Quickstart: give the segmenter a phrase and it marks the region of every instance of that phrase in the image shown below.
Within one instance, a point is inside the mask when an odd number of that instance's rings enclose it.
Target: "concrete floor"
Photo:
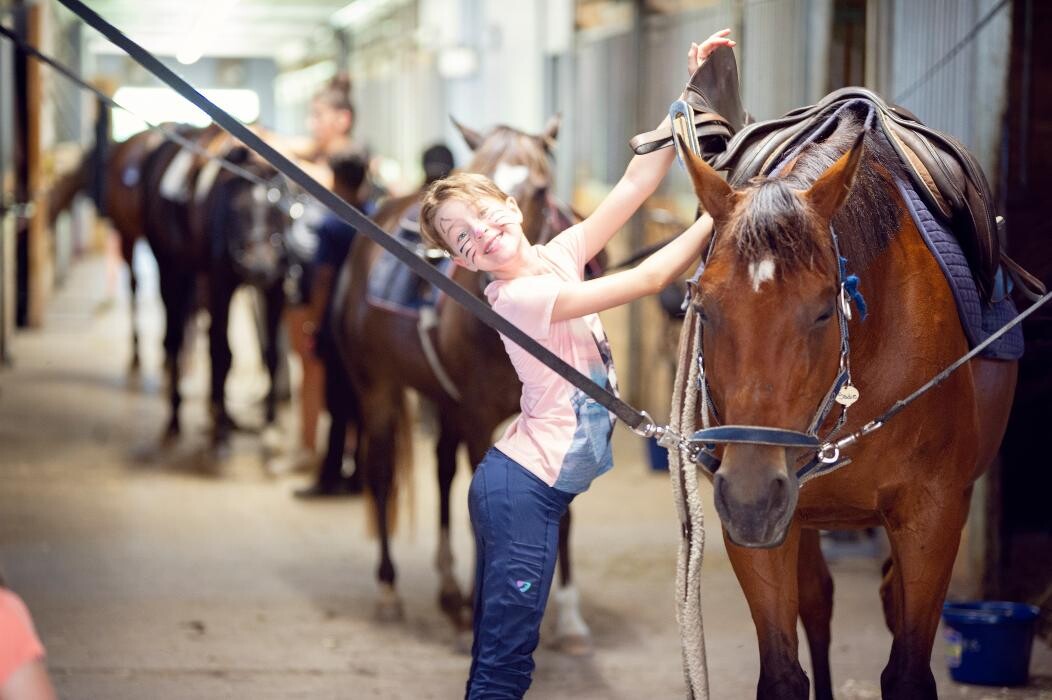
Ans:
[[[408,509],[393,547],[407,616],[401,623],[383,624],[374,620],[376,546],[364,533],[365,510],[361,500],[303,504],[289,496],[304,477],[270,475],[264,468],[257,435],[237,435],[231,455],[219,463],[205,458],[205,363],[197,346],[186,381],[185,439],[169,452],[155,447],[167,410],[159,386],[161,315],[148,273],[142,307],[144,371],[138,386],[126,381],[128,302],[102,307],[102,262],[92,259],[78,264],[50,308],[46,328],[19,334],[14,347],[15,367],[0,373],[0,562],[10,585],[25,597],[49,653],[49,668],[63,698],[451,698],[461,696],[469,658],[454,651],[454,636],[436,606],[437,582],[432,567],[436,513],[430,444],[420,435],[414,509]],[[621,431],[615,445],[617,468],[575,504],[574,551],[584,613],[594,632],[596,651],[590,658],[569,658],[541,645],[531,698],[683,698],[679,645],[672,600],[677,529],[667,478],[646,469],[640,441]],[[878,563],[869,559],[835,563],[834,683],[839,699],[878,698],[878,679],[890,646],[877,597]],[[759,666],[752,624],[718,536],[710,535],[702,583],[712,698],[752,697]],[[1014,690],[960,686],[947,678],[941,637],[932,656],[942,698],[1052,698],[1052,650],[1035,645],[1032,687]],[[239,352],[229,386],[234,413],[251,423],[263,388],[256,355]],[[467,465],[455,482],[455,541],[462,581],[467,581],[471,561],[464,505]],[[247,314],[234,318],[244,333]]]

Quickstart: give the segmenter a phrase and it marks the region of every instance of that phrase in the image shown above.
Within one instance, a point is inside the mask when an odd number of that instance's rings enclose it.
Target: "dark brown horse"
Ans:
[[[272,382],[265,401],[265,420],[269,426],[275,416],[276,329],[283,301],[284,237],[289,221],[280,204],[285,198],[285,187],[275,170],[214,124],[204,128],[178,127],[181,136],[197,145],[201,152],[196,153],[173,141],[165,141],[150,153],[143,167],[143,216],[146,235],[159,265],[161,294],[166,312],[165,353],[171,414],[164,438],[172,440],[180,433],[179,411],[181,403],[179,359],[187,325],[198,305],[200,284],[206,285],[209,312],[213,429],[213,445],[222,447],[234,425],[225,408],[225,382],[232,359],[227,337],[229,307],[234,291],[244,282],[260,288],[266,306],[263,357]],[[220,168],[217,157],[242,170],[245,176]]]
[[[361,398],[360,464],[376,506],[381,550],[379,612],[386,617],[400,616],[400,603],[395,588],[395,571],[389,548],[390,509],[395,488],[395,454],[410,443],[405,407],[405,390],[414,389],[435,403],[440,432],[437,449],[440,502],[440,528],[436,563],[440,573],[440,605],[462,634],[470,634],[470,597],[464,596],[454,576],[450,531],[450,488],[456,469],[456,453],[461,444],[466,445],[471,465],[477,465],[492,444],[496,426],[519,410],[520,384],[497,334],[454,302],[439,306],[437,327],[432,332],[434,350],[460,397],[453,398],[433,371],[418,336],[417,321],[369,304],[365,299],[368,274],[381,252],[380,247],[359,235],[345,268],[335,314],[345,364]],[[475,156],[468,169],[489,175],[516,198],[524,214],[524,231],[531,241],[544,242],[570,223],[568,217],[558,215],[551,194],[550,148],[557,134],[558,120],[551,121],[542,135],[530,135],[500,125],[484,136],[458,125]],[[579,652],[590,645],[588,628],[581,620],[572,583],[568,547],[569,515],[562,521],[560,551],[562,589],[554,595],[560,604],[558,633],[565,649]],[[457,267],[452,279],[480,295],[485,281],[479,273]],[[388,209],[389,219],[377,222],[391,231],[401,212]],[[406,207],[419,200],[411,197],[401,203]]]
[[[700,158],[687,155],[697,196],[716,221],[716,240],[692,295],[687,327],[700,320],[705,370],[715,414],[722,423],[806,431],[838,370],[841,344],[837,310],[838,263],[829,224],[833,222],[842,254],[860,278],[870,307],[868,319],[850,321],[850,368],[861,398],[851,409],[841,436],[854,432],[969,350],[948,281],[924,241],[895,182],[898,164],[885,143],[869,132],[860,140],[861,123],[845,118],[825,140],[808,146],[776,177],[759,178],[735,191]],[[884,526],[891,542],[891,556],[880,592],[893,644],[880,681],[884,698],[936,698],[930,656],[974,481],[995,457],[1006,423],[1016,381],[1016,362],[975,359],[886,425],[847,450],[851,463],[798,486],[795,451],[763,444],[725,444],[713,488],[731,562],[747,599],[757,631],[761,664],[758,698],[808,698],[808,679],[798,663],[797,619],[801,618],[811,648],[816,698],[832,698],[828,659],[833,583],[819,548],[818,529]],[[841,412],[833,410],[818,432],[824,436]]]

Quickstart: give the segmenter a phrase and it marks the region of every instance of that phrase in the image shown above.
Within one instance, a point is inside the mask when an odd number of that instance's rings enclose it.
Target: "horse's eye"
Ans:
[[[704,308],[700,301],[695,301],[693,305],[695,313],[698,319],[703,323],[707,323],[709,320]]]
[[[818,325],[823,324],[829,321],[832,317],[834,313],[835,308],[831,306],[818,316],[815,320],[815,324]]]

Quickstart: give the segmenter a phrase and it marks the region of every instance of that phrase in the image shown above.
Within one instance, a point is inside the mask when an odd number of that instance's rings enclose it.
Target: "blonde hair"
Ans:
[[[438,230],[433,220],[442,204],[452,200],[456,200],[473,204],[484,198],[494,199],[499,202],[505,202],[509,196],[498,187],[487,177],[481,174],[464,172],[451,175],[435,182],[426,190],[421,205],[419,221],[421,235],[429,245],[442,249],[451,254],[456,253]]]

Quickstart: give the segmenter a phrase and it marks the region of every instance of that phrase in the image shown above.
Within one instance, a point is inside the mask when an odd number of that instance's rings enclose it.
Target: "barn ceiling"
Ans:
[[[271,57],[280,60],[304,51],[316,43],[331,40],[332,31],[329,26],[334,15],[350,5],[381,7],[391,0],[247,0],[86,0],[87,5],[130,37],[155,54],[174,56],[184,53],[226,57]],[[120,52],[103,38],[87,28],[88,49],[97,53]]]

